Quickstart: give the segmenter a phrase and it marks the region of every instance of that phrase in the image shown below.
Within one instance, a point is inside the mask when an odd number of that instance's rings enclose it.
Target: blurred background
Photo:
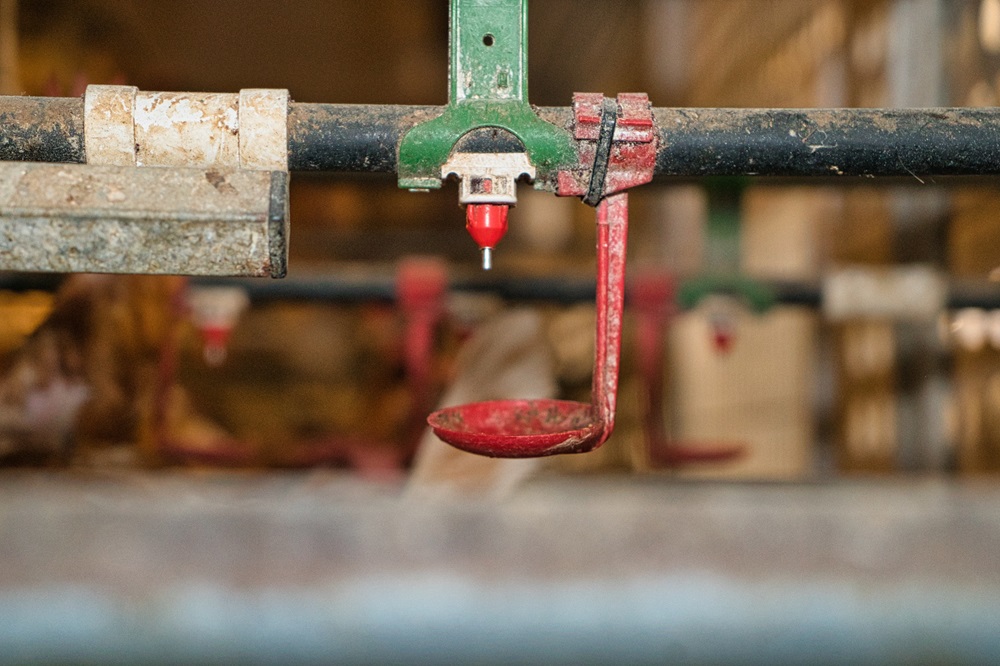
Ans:
[[[987,662],[996,659],[998,515],[994,476],[1000,465],[1000,197],[992,179],[666,179],[632,191],[627,311],[617,429],[597,453],[507,464],[451,451],[423,432],[423,417],[438,403],[526,392],[588,401],[593,360],[594,210],[523,186],[489,275],[466,231],[454,184],[424,195],[401,191],[391,175],[292,174],[290,273],[286,281],[180,281],[170,278],[0,274],[0,517],[0,661],[50,663],[201,661],[513,661],[563,663],[637,661],[802,663]],[[574,92],[648,92],[655,107],[912,107],[1000,105],[1000,0],[533,0],[530,18],[530,101],[568,107]],[[143,90],[234,92],[244,88],[287,88],[295,102],[441,105],[447,102],[448,3],[443,0],[171,0],[0,0],[0,94],[79,97],[91,83],[130,84]],[[57,371],[82,373],[89,392],[76,394]]]
[[[733,478],[796,479],[864,471],[974,473],[1000,469],[1000,310],[992,311],[1000,225],[993,214],[1000,199],[993,184],[940,182],[904,181],[662,181],[635,191],[629,268],[633,276],[654,272],[689,298],[663,322],[664,368],[643,368],[634,334],[627,333],[618,432],[599,453],[554,463],[564,469],[650,469],[646,400],[652,374],[666,387],[660,410],[671,443],[721,460],[690,460],[673,466],[678,473]],[[655,106],[830,107],[995,106],[1000,86],[1000,3],[990,0],[650,0],[633,2],[549,0],[533,3],[530,20],[530,100],[538,105],[567,106],[574,91],[648,91]],[[244,0],[141,2],[129,0],[4,0],[2,89],[13,94],[75,96],[89,83],[126,83],[148,90],[233,91],[250,87],[287,87],[296,102],[438,104],[447,102],[447,3],[429,0],[387,0],[378,3]],[[348,304],[331,300],[253,302],[235,324],[224,364],[204,364],[196,334],[185,333],[179,374],[197,409],[235,437],[271,443],[324,433],[402,443],[414,399],[398,353],[404,332],[398,306],[361,297]],[[439,257],[453,281],[475,276],[478,254],[465,232],[452,187],[421,196],[398,190],[392,177],[301,175],[292,178],[291,278],[350,275],[387,285],[401,260],[414,255]],[[524,188],[492,277],[593,279],[593,224],[590,209]],[[592,308],[583,302],[534,304],[544,321],[561,395],[587,399]],[[505,305],[486,296],[450,295],[433,354],[432,395],[441,396],[460,339]],[[2,347],[12,355],[48,312],[50,295],[0,292]],[[751,308],[748,293],[714,293],[704,279],[735,274],[786,296]],[[874,285],[865,306],[832,306],[831,283],[848,268]],[[876,296],[905,283],[906,275],[926,286],[908,311]],[[935,300],[941,289],[968,297]]]

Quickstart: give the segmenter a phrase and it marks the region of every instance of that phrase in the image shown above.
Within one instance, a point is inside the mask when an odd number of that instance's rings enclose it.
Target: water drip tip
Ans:
[[[467,208],[467,222],[466,227],[472,237],[479,246],[482,254],[482,265],[484,270],[490,270],[492,266],[492,250],[503,237],[507,230],[507,221],[509,206],[502,204],[469,204]]]

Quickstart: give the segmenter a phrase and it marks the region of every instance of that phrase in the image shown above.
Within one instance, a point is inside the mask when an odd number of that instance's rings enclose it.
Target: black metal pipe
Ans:
[[[292,103],[289,108],[288,127],[288,144],[289,168],[293,171],[364,172],[372,173],[381,172],[395,173],[397,164],[397,145],[407,130],[440,114],[444,107],[376,105],[316,104]]]
[[[320,301],[344,303],[391,302],[396,300],[396,277],[390,272],[346,270],[340,273],[303,277],[289,276],[282,280],[275,281],[198,278],[192,280],[194,284],[206,286],[241,286],[249,296],[255,302],[282,300],[303,301]],[[595,283],[593,278],[555,277],[499,277],[458,275],[449,280],[448,287],[449,292],[490,294],[510,301],[531,302],[544,302],[567,305],[584,302],[593,302],[595,298]]]
[[[397,148],[404,134],[418,124],[439,116],[445,107],[423,106],[325,104],[291,103],[289,110],[288,138],[289,166],[292,171],[312,171],[366,173],[395,172],[397,165]],[[568,126],[572,119],[571,108],[541,107],[536,110],[544,120],[562,126]]]
[[[349,268],[337,272],[318,275],[290,276],[282,280],[270,280],[227,278],[192,278],[192,284],[204,286],[241,286],[252,300],[261,302],[281,300],[298,301],[321,301],[342,303],[393,302],[396,298],[396,285],[393,271]],[[565,304],[593,302],[595,297],[595,283],[593,277],[541,276],[491,276],[479,273],[463,273],[450,277],[448,291],[490,294],[511,301],[538,302]],[[963,308],[1000,309],[1000,285],[990,282],[954,281],[949,284],[946,307],[953,310]],[[814,308],[821,308],[823,296],[821,284],[815,282],[766,280],[761,282],[774,295],[774,302],[781,305]],[[20,292],[29,291],[56,291],[65,277],[57,274],[0,272],[0,290]]]
[[[330,275],[302,278],[289,277],[278,281],[242,279],[197,278],[193,283],[205,285],[239,285],[246,289],[250,298],[255,301],[289,300],[352,303],[380,301],[394,302],[396,290],[394,278],[390,273],[349,272],[345,275]],[[594,279],[585,277],[515,277],[459,276],[449,280],[448,290],[452,292],[482,293],[517,302],[542,302],[567,305],[594,301],[596,291]],[[957,280],[949,285],[945,306],[949,311],[964,308],[1000,309],[1000,284]],[[823,293],[821,285],[815,282],[762,280],[761,284],[771,292],[777,305],[818,309],[822,307]]]
[[[994,282],[978,282],[965,280],[954,282],[950,285],[947,302],[950,309],[973,308],[989,309],[991,310],[1000,309],[1000,285]]]
[[[1000,174],[1000,114],[996,109],[968,108],[925,109],[655,109],[655,114],[662,140],[656,161],[656,175],[697,176],[743,175],[784,176],[944,176]]]
[[[656,176],[698,177],[709,176],[807,176],[904,177],[1000,175],[1000,110],[979,108],[899,109],[730,109],[662,108],[653,110],[662,136],[656,162]],[[443,106],[345,105],[294,103],[290,105],[288,143],[290,168],[295,171],[394,173],[399,141],[408,129],[441,113]],[[0,97],[0,160],[84,162],[83,101],[79,98]],[[569,107],[544,107],[537,110],[543,119],[565,127],[572,121]]]
[[[910,109],[659,109],[653,110],[662,136],[655,169],[656,176],[702,177],[709,176],[906,177],[1000,175],[1000,112],[994,109],[966,108]],[[289,117],[289,152],[291,170],[394,172],[396,165],[396,146],[405,132],[417,123],[440,114],[442,107],[416,107],[292,104]],[[569,107],[545,107],[537,109],[542,119],[566,127],[572,121]]]
[[[0,160],[7,161],[56,162],[80,163],[85,162],[84,133],[84,103],[82,98],[54,98],[11,96],[2,96],[0,100]]]

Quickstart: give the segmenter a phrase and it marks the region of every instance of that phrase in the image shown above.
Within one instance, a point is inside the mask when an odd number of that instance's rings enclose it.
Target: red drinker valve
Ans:
[[[203,344],[203,352],[204,358],[207,364],[214,367],[220,366],[224,361],[227,355],[227,349],[232,330],[231,327],[220,325],[206,326],[200,330]]]
[[[509,206],[505,204],[468,204],[466,210],[467,230],[481,249],[482,255],[482,265],[484,270],[490,270],[492,262],[492,250],[503,237],[507,231]]]

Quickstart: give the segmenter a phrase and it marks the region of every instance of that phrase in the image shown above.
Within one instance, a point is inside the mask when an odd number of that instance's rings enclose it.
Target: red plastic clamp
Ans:
[[[557,194],[561,196],[579,196],[595,200],[652,181],[655,166],[658,136],[648,96],[644,93],[623,93],[618,95],[616,102],[616,117],[612,123],[605,116],[610,105],[600,93],[576,93],[573,100],[574,118],[574,138],[578,141],[579,164],[575,169],[559,171],[557,183]],[[603,182],[595,183],[594,174],[603,172]],[[610,140],[610,150],[601,150],[602,141]],[[610,131],[611,136],[601,136]],[[591,192],[596,185],[598,192]]]

